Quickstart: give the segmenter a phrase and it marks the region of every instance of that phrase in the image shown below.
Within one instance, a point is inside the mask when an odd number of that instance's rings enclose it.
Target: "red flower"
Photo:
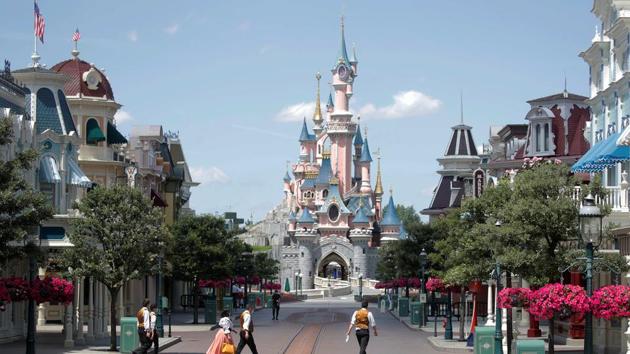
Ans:
[[[621,285],[609,285],[596,290],[591,298],[591,306],[593,314],[597,317],[609,320],[615,318],[630,317],[630,287]]]
[[[446,288],[443,282],[440,278],[434,278],[432,277],[427,280],[426,287],[427,291],[437,292],[442,291]]]
[[[574,285],[565,285],[557,284],[548,284],[541,288],[530,293],[529,299],[530,303],[529,312],[539,319],[551,319],[556,313],[562,317],[568,317],[573,313],[585,313],[590,311],[590,300],[587,296],[585,291],[582,287]]]
[[[0,304],[11,302],[11,297],[4,283],[5,282],[0,282]]]
[[[500,291],[498,295],[498,307],[501,308],[509,309],[513,307],[529,307],[529,297],[532,290],[525,288],[505,288]]]
[[[38,303],[49,302],[62,303],[67,305],[73,301],[74,293],[74,288],[72,282],[59,278],[46,276],[43,280],[36,278],[31,287],[31,297]]]
[[[16,277],[10,277],[8,278],[0,279],[0,282],[4,283],[4,285],[10,296],[11,300],[16,302],[28,300],[30,293],[30,287],[28,282],[24,279]]]

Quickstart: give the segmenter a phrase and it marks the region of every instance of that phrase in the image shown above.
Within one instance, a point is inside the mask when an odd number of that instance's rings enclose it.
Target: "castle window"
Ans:
[[[326,189],[325,188],[322,192],[322,196],[323,198],[327,198],[327,197],[329,193],[330,192]]]
[[[540,145],[541,139],[541,131],[540,124],[536,124],[535,140],[536,152],[540,152],[541,150],[541,143]]]
[[[338,220],[339,216],[339,207],[335,204],[331,204],[328,210],[328,215],[330,220],[334,222]]]

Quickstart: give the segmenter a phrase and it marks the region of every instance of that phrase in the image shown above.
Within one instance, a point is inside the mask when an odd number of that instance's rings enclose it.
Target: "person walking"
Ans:
[[[230,332],[236,332],[233,328],[233,324],[229,317],[230,315],[229,311],[224,310],[221,314],[221,318],[218,323],[210,328],[210,330],[214,330],[219,329],[216,334],[213,341],[205,354],[217,354],[234,353],[235,350],[232,337]]]
[[[250,348],[252,354],[258,354],[253,335],[254,329],[254,322],[252,316],[254,309],[254,304],[248,304],[245,311],[242,312],[240,316],[240,323],[241,327],[240,336],[240,340],[235,354],[240,354],[246,345]]]
[[[373,330],[374,336],[378,336],[378,334],[375,322],[372,313],[367,309],[368,305],[368,301],[363,301],[360,309],[354,312],[352,316],[350,324],[347,331],[347,336],[349,336],[353,326],[355,327],[355,332],[356,336],[360,349],[358,354],[367,354],[366,349],[368,345],[370,336],[369,330],[370,326]]]
[[[156,312],[155,312],[157,307],[156,304],[151,304],[149,308],[150,314],[150,333],[151,337],[150,338],[154,348],[154,353],[159,353],[159,335],[156,329],[156,325],[157,317]]]
[[[147,354],[148,349],[151,347],[151,340],[150,336],[151,332],[151,324],[150,313],[148,307],[150,303],[149,299],[145,299],[142,304],[142,307],[138,310],[136,314],[137,322],[137,330],[139,338],[140,343],[140,347],[136,348],[132,353],[137,354]]]
[[[277,289],[272,296],[272,320],[278,320],[279,311],[280,307],[280,301],[281,297]]]

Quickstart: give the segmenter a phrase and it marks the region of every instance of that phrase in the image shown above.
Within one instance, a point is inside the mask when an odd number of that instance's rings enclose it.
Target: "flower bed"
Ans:
[[[608,320],[616,318],[630,317],[630,287],[621,285],[609,285],[596,290],[591,298],[591,308],[594,316]]]
[[[9,294],[11,301],[17,302],[21,301],[25,301],[29,299],[30,293],[30,288],[29,283],[27,280],[17,277],[10,277],[8,278],[4,278],[0,280],[4,285]]]
[[[429,291],[436,292],[440,292],[444,291],[445,287],[444,283],[443,282],[440,278],[433,278],[433,277],[428,279],[426,285],[426,289]]]
[[[585,291],[582,287],[574,285],[565,285],[557,284],[548,284],[537,290],[530,293],[529,300],[530,303],[529,312],[538,319],[547,320],[552,318],[557,314],[561,319],[565,319],[575,313],[585,313],[590,311],[590,300],[587,296]]]
[[[526,288],[505,288],[500,291],[498,295],[498,307],[500,308],[509,309],[515,307],[523,307],[527,308],[529,305],[529,299],[531,290]]]
[[[38,277],[33,283],[31,289],[31,298],[38,303],[48,302],[68,304],[73,301],[74,292],[73,283],[61,278],[47,276],[41,281]]]

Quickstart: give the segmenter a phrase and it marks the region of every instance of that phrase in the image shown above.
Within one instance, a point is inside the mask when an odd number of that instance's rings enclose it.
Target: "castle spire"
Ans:
[[[334,102],[332,97],[332,93],[333,92],[329,93],[328,101],[326,105],[327,111],[328,113],[333,112],[334,108]]]
[[[374,191],[377,197],[381,197],[384,193],[383,190],[381,172],[381,159],[380,148],[379,148],[376,155],[377,157],[377,173],[375,189]]]
[[[335,66],[340,63],[344,63],[349,66],[351,65],[351,62],[348,56],[345,39],[344,22],[344,18],[342,15],[341,20],[341,39],[340,50],[337,61],[335,64]]]
[[[315,110],[313,114],[313,120],[316,126],[320,125],[323,121],[322,110],[321,112],[320,93],[320,83],[321,75],[318,71],[315,77],[316,77],[317,81],[317,89],[315,105]]]

